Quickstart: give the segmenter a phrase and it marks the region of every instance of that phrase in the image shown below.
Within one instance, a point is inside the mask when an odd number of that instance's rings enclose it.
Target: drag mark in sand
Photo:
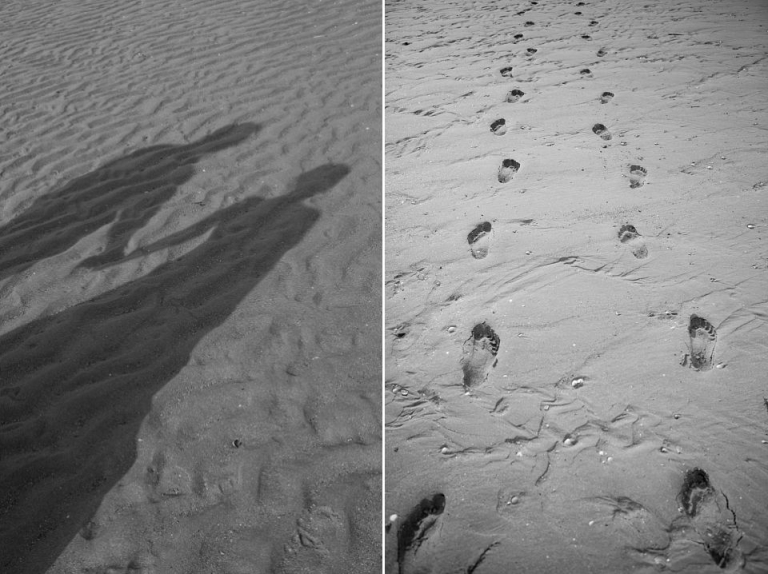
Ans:
[[[487,323],[483,322],[473,328],[471,337],[464,344],[462,367],[464,375],[463,380],[464,388],[468,390],[481,384],[486,380],[491,368],[495,366],[497,362],[496,358],[501,340],[495,332]]]
[[[689,326],[688,330],[690,339],[690,366],[697,371],[712,369],[713,357],[717,337],[716,331],[709,321],[694,314],[690,318]]]
[[[471,250],[472,256],[476,259],[482,259],[486,257],[489,251],[490,233],[492,228],[491,223],[487,221],[477,225],[468,235],[467,238]]]

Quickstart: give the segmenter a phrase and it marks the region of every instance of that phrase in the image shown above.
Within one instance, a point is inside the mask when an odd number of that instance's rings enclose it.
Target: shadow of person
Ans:
[[[224,127],[189,145],[158,145],[142,149],[107,164],[84,176],[77,178],[59,190],[38,198],[27,210],[0,229],[0,280],[23,271],[38,261],[66,251],[85,236],[110,223],[105,251],[85,261],[81,265],[90,267],[108,264],[121,258],[130,237],[150,220],[164,203],[172,197],[178,187],[190,179],[195,173],[194,164],[206,155],[237,145],[259,131],[260,127],[252,123],[243,123]]]
[[[0,572],[43,574],[69,542],[93,516],[105,494],[135,463],[137,434],[142,421],[150,410],[152,397],[188,363],[190,354],[202,337],[223,322],[287,251],[297,245],[321,214],[301,201],[330,189],[350,172],[346,165],[327,164],[300,175],[291,193],[272,199],[249,198],[223,209],[197,224],[128,256],[137,257],[207,233],[208,239],[181,258],[164,263],[145,276],[60,313],[34,321],[0,337]]]

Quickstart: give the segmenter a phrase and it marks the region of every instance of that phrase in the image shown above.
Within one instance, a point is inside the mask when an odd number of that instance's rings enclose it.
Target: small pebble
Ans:
[[[394,522],[398,519],[398,515],[396,514],[392,514],[391,516],[390,514],[389,520],[392,524]]]
[[[679,414],[674,414],[673,416],[676,420],[681,418],[681,415]]]
[[[402,389],[400,392],[401,395],[404,396],[408,396],[409,392],[407,389]]]
[[[235,448],[239,448],[242,444],[242,441],[239,439],[235,439],[232,443],[232,444]]]
[[[578,378],[574,378],[571,382],[572,387],[575,388],[579,388],[583,386],[584,384],[585,379],[582,377],[576,377]]]
[[[747,228],[750,229],[754,229],[755,227],[755,225],[753,224],[747,224]]]

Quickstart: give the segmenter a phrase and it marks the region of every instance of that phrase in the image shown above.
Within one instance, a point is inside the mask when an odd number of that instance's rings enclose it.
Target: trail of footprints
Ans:
[[[651,552],[663,551],[670,545],[670,537],[686,538],[693,532],[717,566],[724,568],[743,564],[744,559],[737,548],[741,535],[736,526],[734,516],[725,496],[711,485],[708,474],[698,467],[684,473],[677,498],[682,515],[668,528],[642,505],[627,497],[601,497],[600,502],[609,506],[618,532],[628,536],[627,542],[635,547],[638,543]],[[440,492],[419,502],[401,523],[397,535],[399,574],[432,570],[426,567],[441,550],[430,546],[439,543],[439,533],[447,498]],[[487,322],[475,324],[463,347],[461,365],[463,375],[462,382],[465,392],[470,393],[486,382],[496,364],[501,338]],[[693,314],[689,318],[688,335],[688,352],[680,363],[697,371],[712,370],[717,336],[715,327],[706,318]],[[468,232],[467,240],[473,259],[482,260],[489,255],[492,224],[484,220]],[[618,240],[638,259],[648,258],[648,250],[643,238],[634,225],[624,224],[618,229]],[[499,491],[497,513],[511,519],[510,510],[526,493],[512,486],[503,486]],[[522,167],[515,159],[507,158],[502,160],[497,173],[498,183],[505,184],[511,182]],[[628,171],[629,187],[634,190],[644,185],[648,172],[642,165],[631,164]],[[592,132],[606,142],[613,138],[611,131],[603,123],[594,123]],[[491,122],[490,131],[497,136],[506,135],[508,127],[504,117]],[[519,103],[526,95],[518,87],[507,92],[505,101],[510,104]],[[473,564],[467,565],[465,571],[472,572],[496,543],[481,552]],[[509,65],[499,69],[502,78],[514,79],[515,68]],[[597,99],[602,104],[608,104],[615,98],[615,93],[605,91]],[[523,56],[529,60],[537,53],[537,48],[527,48]],[[590,78],[594,75],[588,67],[578,71],[582,78]],[[564,445],[574,444],[578,439],[567,435],[563,440]],[[607,53],[605,48],[600,48],[596,55],[603,58]],[[533,21],[526,21],[524,27],[536,26]],[[519,41],[524,37],[519,33],[513,37]],[[595,26],[600,23],[593,20],[588,25]],[[585,33],[581,39],[592,40]]]

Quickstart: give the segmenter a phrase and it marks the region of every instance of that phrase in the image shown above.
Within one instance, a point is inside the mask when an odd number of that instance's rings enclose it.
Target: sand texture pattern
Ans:
[[[768,61],[765,50],[768,10],[759,0],[584,1],[482,2],[395,0],[385,3],[385,137],[386,180],[385,355],[386,515],[398,515],[387,529],[385,557],[387,573],[571,573],[768,571],[768,408],[768,249],[768,100]]]
[[[381,6],[373,1],[310,2],[131,0],[127,2],[12,0],[0,6],[0,474],[0,572],[7,574],[143,573],[372,573],[380,570],[381,414]]]

